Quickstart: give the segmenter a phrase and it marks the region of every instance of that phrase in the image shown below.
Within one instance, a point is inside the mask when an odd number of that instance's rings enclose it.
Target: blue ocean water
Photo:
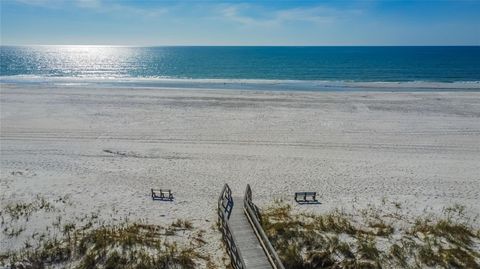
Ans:
[[[120,81],[132,84],[148,83],[166,81],[207,81],[224,84],[232,81],[251,82],[268,81],[277,83],[296,81],[298,85],[304,85],[314,82],[332,83],[379,82],[480,82],[480,46],[462,47],[127,47],[103,46],[0,46],[0,81],[5,82],[25,83],[35,81],[50,81],[73,82],[89,81],[113,83]]]

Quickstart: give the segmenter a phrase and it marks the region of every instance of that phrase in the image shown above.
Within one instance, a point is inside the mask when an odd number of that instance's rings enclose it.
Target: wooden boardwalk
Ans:
[[[234,205],[229,221],[231,227],[236,240],[237,246],[240,250],[242,256],[247,269],[271,269],[272,267],[253,229],[244,212],[243,198],[239,197],[233,197]]]

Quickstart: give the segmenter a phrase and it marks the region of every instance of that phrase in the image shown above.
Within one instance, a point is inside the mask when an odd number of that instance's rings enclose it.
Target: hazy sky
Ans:
[[[391,0],[349,1],[345,0],[327,1],[197,1],[69,0],[1,0],[1,45],[32,44],[65,44],[146,45],[480,45],[480,0],[436,0],[399,1]]]

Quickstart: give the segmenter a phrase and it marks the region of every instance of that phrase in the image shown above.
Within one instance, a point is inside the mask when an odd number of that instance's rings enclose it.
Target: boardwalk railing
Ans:
[[[224,241],[226,244],[227,251],[229,255],[231,260],[231,264],[234,269],[246,269],[244,262],[239,249],[237,248],[236,241],[228,221],[232,210],[234,205],[233,199],[231,194],[231,190],[227,184],[225,184],[220,195],[218,202],[218,212],[220,228],[223,236]]]
[[[271,264],[274,269],[284,269],[283,265],[275,250],[271,244],[263,229],[261,225],[261,216],[258,207],[253,203],[252,198],[252,192],[250,187],[247,183],[247,185],[244,197],[244,208],[246,215],[252,226],[254,231],[258,238]]]

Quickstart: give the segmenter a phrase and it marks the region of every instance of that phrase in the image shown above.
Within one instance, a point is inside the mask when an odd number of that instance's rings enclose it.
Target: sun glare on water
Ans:
[[[68,46],[48,46],[30,47],[24,48],[36,57],[29,58],[35,61],[34,66],[39,70],[43,70],[51,76],[58,76],[86,78],[111,78],[127,76],[127,72],[133,68],[139,67],[138,58],[140,52],[128,47],[106,46],[90,46],[70,45]]]

